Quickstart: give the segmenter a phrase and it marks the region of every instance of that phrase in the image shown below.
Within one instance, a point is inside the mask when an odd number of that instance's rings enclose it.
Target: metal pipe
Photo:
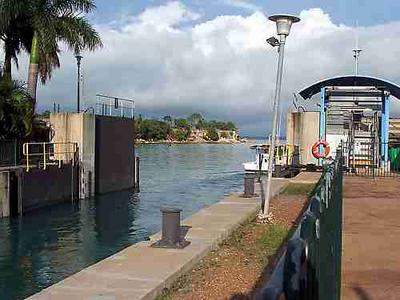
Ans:
[[[80,76],[81,60],[83,57],[79,54],[76,55],[77,63],[77,97],[77,113],[81,112],[80,111]]]
[[[269,149],[268,165],[268,169],[266,189],[266,193],[264,198],[264,202],[262,206],[262,213],[261,217],[263,218],[267,216],[269,212],[269,199],[271,192],[271,186],[273,169],[275,158],[275,152],[277,129],[278,115],[279,111],[281,94],[281,85],[283,72],[284,52],[284,48],[286,39],[286,35],[280,35],[280,43],[278,51],[279,53],[278,66],[276,83],[273,110],[272,134],[271,141],[271,145]]]

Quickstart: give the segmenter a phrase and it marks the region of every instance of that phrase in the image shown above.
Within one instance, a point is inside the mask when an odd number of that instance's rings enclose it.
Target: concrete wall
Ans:
[[[319,112],[291,112],[287,114],[287,120],[286,133],[287,143],[295,145],[299,147],[299,158],[300,164],[316,164],[317,160],[312,156],[312,147],[315,142],[319,140]]]
[[[50,122],[54,132],[54,136],[52,142],[73,142],[78,143],[78,159],[80,160],[79,169],[80,167],[79,178],[80,182],[79,195],[80,199],[86,198],[92,196],[95,188],[95,138],[95,116],[91,114],[79,113],[58,113],[50,115]],[[72,158],[69,156],[65,156],[64,159],[68,161]]]
[[[3,171],[5,172],[0,172],[0,217],[8,217],[10,214],[10,209],[9,205],[10,197],[9,189],[10,173],[7,171]]]
[[[19,173],[19,183],[21,187],[20,192],[20,196],[22,200],[22,211],[23,213],[52,204],[63,201],[72,201],[72,196],[75,195],[75,199],[78,192],[77,177],[78,173],[77,168],[70,165],[64,165],[60,168],[53,166],[49,166],[46,170],[33,168],[30,172],[23,171]]]
[[[96,185],[96,193],[104,193],[126,189],[133,188],[134,184],[134,119],[103,116],[96,116],[96,151],[95,155]]]

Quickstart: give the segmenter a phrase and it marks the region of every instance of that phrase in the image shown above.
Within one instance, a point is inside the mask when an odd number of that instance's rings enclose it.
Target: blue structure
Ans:
[[[353,150],[353,161],[356,156],[361,157],[361,154],[357,154],[354,145],[363,145],[368,138],[377,143],[375,147],[372,143],[370,148],[377,149],[378,155],[374,149],[374,155],[380,158],[380,165],[386,166],[389,159],[389,132],[390,96],[400,99],[400,86],[385,80],[377,78],[364,76],[341,76],[327,79],[317,82],[305,88],[299,92],[303,99],[307,100],[320,92],[319,105],[319,113],[320,117],[319,126],[319,137],[324,140],[329,138],[333,139],[335,135],[339,136],[341,132],[352,132],[352,136],[348,137],[347,143],[352,144]],[[371,119],[368,130],[365,123],[360,125],[359,118],[367,118],[366,115]],[[357,136],[361,132],[364,136]],[[372,115],[367,115],[372,112]],[[363,159],[358,158],[359,161]]]
[[[381,129],[381,151],[382,159],[384,162],[388,162],[389,156],[388,158],[389,146],[389,126],[390,104],[390,98],[389,94],[385,93],[382,100],[382,108]]]

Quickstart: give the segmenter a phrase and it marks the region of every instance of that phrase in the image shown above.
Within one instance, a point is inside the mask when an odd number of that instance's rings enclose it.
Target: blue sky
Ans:
[[[187,6],[203,13],[203,18],[208,19],[214,18],[219,15],[226,15],[230,14],[235,15],[247,15],[251,13],[251,8],[240,8],[240,3],[247,3],[261,8],[266,14],[283,13],[298,14],[301,10],[318,7],[330,15],[333,23],[342,23],[351,26],[355,24],[358,19],[359,26],[367,26],[395,21],[399,20],[400,4],[400,0],[382,0],[378,1],[372,0],[292,0],[272,0],[264,1],[258,0],[254,1],[224,0],[182,0]],[[148,1],[122,0],[98,0],[97,5],[98,9],[92,17],[98,22],[107,22],[114,21],[122,15],[129,14],[137,14],[144,10],[147,6],[155,6],[163,4],[169,1],[152,0]]]

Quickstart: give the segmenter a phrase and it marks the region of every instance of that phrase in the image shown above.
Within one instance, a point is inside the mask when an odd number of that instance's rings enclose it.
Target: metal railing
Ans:
[[[95,114],[99,115],[120,117],[127,118],[134,118],[135,104],[134,100],[125,98],[115,97],[104,95],[98,94],[96,101]]]
[[[341,276],[342,223],[342,199],[343,177],[342,173],[343,157],[338,153],[336,160],[326,167],[312,195],[309,206],[303,216],[300,225],[288,242],[286,250],[274,270],[267,284],[256,299],[275,300],[283,299],[288,300],[340,300]]]
[[[19,165],[21,161],[20,144],[21,143],[17,140],[8,140],[4,141],[0,141],[0,167],[11,167]]]
[[[78,148],[77,143],[68,142],[48,143],[44,142],[42,143],[27,143],[23,144],[23,154],[25,158],[26,162],[26,170],[27,172],[35,166],[41,168],[45,170],[48,166],[53,165],[57,165],[60,169],[63,162],[69,162],[73,165],[75,164],[77,157],[77,152]]]
[[[390,148],[389,144],[388,156],[386,158],[386,162],[383,155],[381,155],[381,147],[386,145],[381,143],[376,144],[365,141],[358,141],[354,144],[342,143],[344,160],[344,169],[347,175],[351,175],[371,177],[393,177],[400,176],[400,148]]]

